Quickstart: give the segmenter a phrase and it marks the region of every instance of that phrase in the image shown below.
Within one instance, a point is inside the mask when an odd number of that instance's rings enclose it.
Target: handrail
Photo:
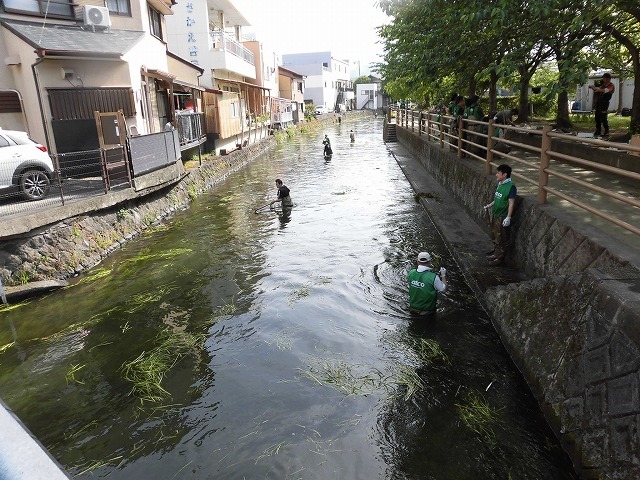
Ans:
[[[396,122],[398,126],[415,133],[417,124],[418,135],[425,135],[428,142],[439,142],[442,148],[453,148],[457,150],[458,158],[466,157],[483,162],[487,173],[497,165],[493,160],[495,156],[525,165],[530,168],[538,170],[539,174],[537,180],[513,171],[512,175],[536,186],[538,190],[537,199],[538,203],[546,203],[548,194],[552,194],[604,219],[630,232],[640,235],[640,228],[596,208],[557,189],[549,186],[549,177],[553,176],[632,207],[640,208],[640,201],[626,195],[590,183],[558,170],[549,166],[550,160],[564,161],[592,170],[600,171],[634,180],[640,180],[639,173],[573,156],[553,150],[552,139],[595,147],[614,148],[632,155],[640,153],[640,146],[612,143],[600,140],[578,137],[558,132],[553,132],[549,126],[539,129],[531,129],[517,126],[497,124],[471,119],[459,119],[457,129],[451,122],[456,119],[451,116],[406,109],[395,109],[391,107],[388,115],[391,116],[391,109],[396,110]],[[541,146],[531,145],[495,136],[495,128],[541,137]],[[495,148],[498,142],[531,153],[539,154],[539,162],[531,161],[532,156],[520,158]],[[486,132],[473,130],[467,127],[477,125],[486,127]]]

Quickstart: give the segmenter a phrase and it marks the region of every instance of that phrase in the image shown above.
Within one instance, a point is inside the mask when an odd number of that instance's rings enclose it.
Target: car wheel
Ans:
[[[20,189],[25,198],[32,200],[36,200],[44,198],[49,193],[50,187],[50,180],[46,173],[40,170],[29,170],[22,173],[20,180]]]

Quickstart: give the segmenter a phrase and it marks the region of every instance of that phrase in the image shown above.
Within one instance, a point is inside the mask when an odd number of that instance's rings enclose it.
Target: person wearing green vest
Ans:
[[[506,164],[502,164],[497,167],[496,176],[498,184],[494,194],[494,200],[483,207],[483,214],[491,210],[490,222],[492,239],[494,244],[494,250],[488,253],[488,257],[489,265],[496,266],[504,264],[504,259],[511,240],[511,221],[514,210],[517,193],[517,189],[511,178],[512,168]]]
[[[438,274],[432,271],[432,256],[427,252],[420,252],[417,257],[418,263],[417,268],[410,271],[407,277],[409,288],[409,309],[411,313],[419,315],[426,315],[433,314],[436,310],[437,296],[438,292],[443,292],[447,289],[446,273],[446,269],[441,267]]]
[[[479,95],[472,95],[467,101],[467,105],[464,112],[463,118],[468,119],[482,121],[484,117],[484,113],[482,109],[478,103],[479,99]]]

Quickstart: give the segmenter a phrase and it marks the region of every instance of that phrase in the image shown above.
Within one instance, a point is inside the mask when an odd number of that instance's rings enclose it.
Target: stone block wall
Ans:
[[[208,190],[232,173],[267,151],[277,143],[274,137],[269,138],[226,156],[218,156],[207,162],[200,168],[191,170],[181,181],[146,195],[136,196],[106,208],[89,208],[86,213],[35,229],[21,236],[0,242],[0,279],[4,285],[14,285],[49,279],[64,279],[72,277],[94,266],[127,241],[137,236],[148,228],[155,226],[167,219],[176,211],[188,208],[189,202],[198,195]]]
[[[586,479],[634,480],[640,478],[640,303],[640,281],[613,279],[594,268],[580,274],[550,277],[498,287],[487,291],[484,300],[494,319],[497,328],[512,357],[530,383],[552,426],[582,477]]]

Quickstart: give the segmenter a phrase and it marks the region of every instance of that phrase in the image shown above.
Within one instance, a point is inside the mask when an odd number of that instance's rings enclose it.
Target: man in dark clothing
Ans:
[[[615,87],[611,81],[611,76],[609,73],[605,73],[600,83],[595,85],[591,85],[588,87],[594,91],[594,99],[595,117],[596,129],[593,136],[602,136],[602,131],[601,126],[604,126],[604,136],[609,136],[608,109],[610,100],[615,90]]]
[[[281,179],[276,179],[275,181],[277,189],[277,198],[269,203],[272,205],[277,202],[281,202],[283,208],[293,206],[292,201],[290,195],[290,191],[283,183]]]
[[[325,136],[322,143],[323,143],[324,147],[324,154],[325,156],[329,156],[333,154],[330,141],[327,134]]]

